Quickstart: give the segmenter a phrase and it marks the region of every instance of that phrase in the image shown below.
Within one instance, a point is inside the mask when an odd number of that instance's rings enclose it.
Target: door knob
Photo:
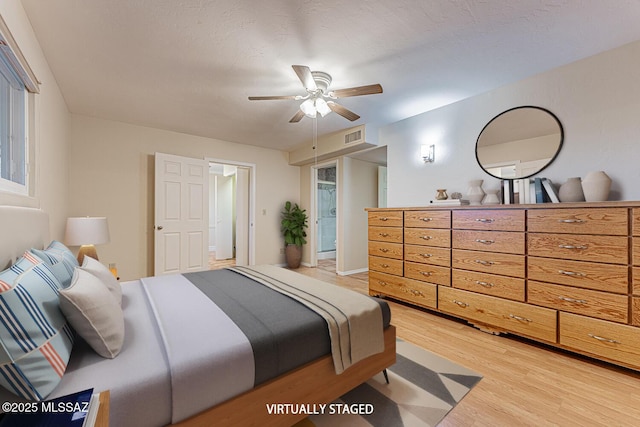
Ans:
[[[156,226],[156,230],[162,230],[163,228],[163,226]]]

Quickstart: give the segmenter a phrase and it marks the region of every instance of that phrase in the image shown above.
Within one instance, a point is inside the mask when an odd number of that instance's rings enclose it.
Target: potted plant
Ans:
[[[284,236],[285,242],[285,255],[288,268],[294,269],[299,267],[302,256],[302,245],[307,243],[305,238],[307,235],[305,229],[307,226],[307,217],[306,210],[301,209],[297,203],[293,204],[289,201],[287,201],[281,214],[281,230]]]

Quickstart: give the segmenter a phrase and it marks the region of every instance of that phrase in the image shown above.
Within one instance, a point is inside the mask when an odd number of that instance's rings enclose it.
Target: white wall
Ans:
[[[423,206],[433,199],[438,188],[446,188],[449,194],[455,191],[466,192],[468,180],[484,179],[484,188],[498,188],[498,181],[482,171],[475,159],[475,142],[484,125],[496,115],[508,109],[523,105],[533,105],[547,108],[557,116],[564,127],[565,135],[563,148],[554,162],[538,176],[549,177],[555,184],[562,184],[568,177],[584,176],[590,171],[603,170],[613,179],[610,200],[640,200],[640,166],[640,83],[640,41],[549,71],[466,100],[392,124],[381,129],[380,143],[387,145],[388,161],[388,206]],[[421,143],[436,144],[436,163],[424,164],[419,156]]]
[[[32,141],[35,149],[35,168],[34,197],[24,197],[0,193],[0,204],[37,207],[49,213],[50,217],[51,239],[63,240],[69,201],[68,181],[70,126],[69,112],[21,4],[19,0],[1,0],[0,5],[0,13],[36,76],[41,82],[39,94],[35,95],[35,141]]]
[[[153,271],[153,190],[154,152],[160,152],[196,158],[214,158],[255,164],[257,177],[255,230],[256,263],[279,264],[285,261],[279,250],[283,245],[280,233],[280,210],[286,200],[294,200],[300,196],[300,176],[298,167],[288,165],[287,153],[234,143],[76,115],[71,115],[70,215],[102,215],[108,217],[111,236],[111,242],[97,248],[102,263],[116,262],[122,279],[126,280],[150,275]]]

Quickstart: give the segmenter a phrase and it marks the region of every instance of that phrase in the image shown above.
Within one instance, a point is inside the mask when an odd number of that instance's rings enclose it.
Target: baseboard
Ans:
[[[347,276],[349,275],[363,273],[368,271],[368,268],[362,268],[360,269],[352,270],[343,272],[339,271],[338,271],[335,273],[341,276]]]

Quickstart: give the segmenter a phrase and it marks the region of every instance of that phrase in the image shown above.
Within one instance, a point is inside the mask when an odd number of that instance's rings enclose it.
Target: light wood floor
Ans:
[[[398,338],[411,342],[479,373],[485,378],[441,421],[440,427],[560,426],[640,426],[640,373],[553,349],[528,341],[507,335],[495,336],[480,331],[459,320],[388,300],[392,311],[392,323],[396,326]],[[366,294],[368,277],[366,273],[348,276],[338,276],[328,268],[310,268],[300,267],[298,272]]]

